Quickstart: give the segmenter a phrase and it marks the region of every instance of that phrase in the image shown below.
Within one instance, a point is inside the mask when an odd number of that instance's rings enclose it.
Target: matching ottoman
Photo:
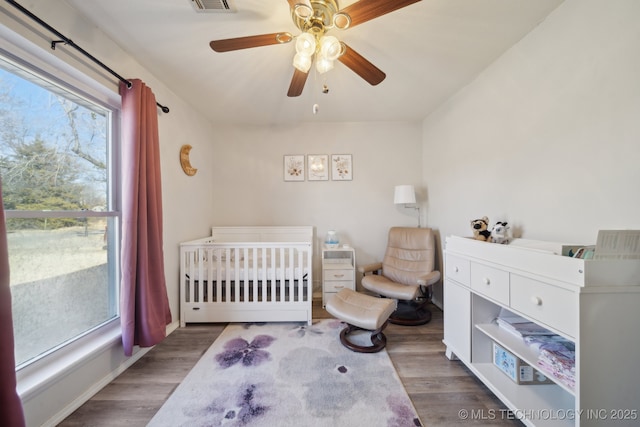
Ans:
[[[378,352],[386,346],[386,338],[382,332],[387,325],[389,316],[396,310],[396,300],[371,296],[345,288],[329,299],[326,305],[326,311],[347,324],[340,334],[341,343],[352,351],[368,353]],[[358,330],[364,330],[371,331],[371,346],[358,345],[348,339],[349,334]]]

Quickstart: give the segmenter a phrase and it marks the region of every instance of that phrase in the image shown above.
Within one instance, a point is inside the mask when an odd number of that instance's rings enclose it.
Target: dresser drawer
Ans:
[[[509,305],[509,272],[473,262],[470,266],[471,289],[478,293],[501,303],[505,305]]]
[[[346,280],[348,281],[326,281],[324,284],[324,292],[338,292],[344,288],[348,288],[354,290],[354,281],[350,281]]]
[[[446,253],[445,262],[445,273],[446,277],[468,287],[470,284],[470,262],[468,259],[460,258]]]
[[[324,276],[324,280],[354,280],[354,269],[325,269],[323,272]]]
[[[516,310],[547,326],[554,328],[574,338],[577,332],[578,316],[577,310],[578,304],[577,294],[561,288],[514,274],[511,278],[511,307]]]

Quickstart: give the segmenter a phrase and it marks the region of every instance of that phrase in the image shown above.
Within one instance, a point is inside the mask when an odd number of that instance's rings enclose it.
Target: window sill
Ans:
[[[48,386],[58,381],[69,373],[106,350],[115,346],[122,347],[121,340],[120,319],[117,318],[83,337],[34,362],[22,367],[16,372],[17,380],[17,392],[23,401],[28,400]]]

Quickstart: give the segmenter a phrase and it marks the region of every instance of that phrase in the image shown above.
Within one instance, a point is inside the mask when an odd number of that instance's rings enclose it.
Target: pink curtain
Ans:
[[[162,205],[158,126],[156,102],[153,92],[141,80],[133,79],[131,89],[124,84],[119,85],[122,99],[122,180],[123,184],[122,217],[122,256],[121,311],[122,337],[125,355],[132,355],[134,345],[149,347],[161,342],[166,337],[166,325],[171,322],[171,317],[164,273]]]
[[[16,390],[16,380],[12,312],[12,304],[10,286],[10,278],[6,227],[4,213],[4,208],[0,213],[0,426],[24,427],[25,423],[22,405]],[[1,182],[0,177],[0,205],[4,206],[2,201]]]

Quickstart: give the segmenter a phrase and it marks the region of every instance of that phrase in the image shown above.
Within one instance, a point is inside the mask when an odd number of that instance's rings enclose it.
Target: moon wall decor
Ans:
[[[198,169],[191,166],[189,155],[191,150],[193,146],[186,144],[181,147],[180,152],[180,163],[183,170],[186,175],[191,176],[195,175]]]

